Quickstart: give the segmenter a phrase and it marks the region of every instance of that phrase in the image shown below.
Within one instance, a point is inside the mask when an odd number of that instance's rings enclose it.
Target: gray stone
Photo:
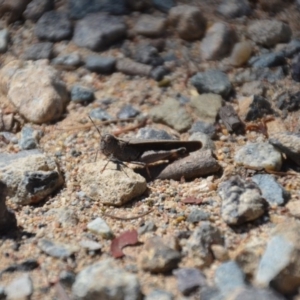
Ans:
[[[207,286],[202,288],[201,287],[200,294],[200,299],[203,300],[224,300],[224,298],[220,292],[216,287]]]
[[[96,108],[94,109],[89,113],[91,114],[89,114],[92,119],[96,119],[101,121],[110,120],[112,119],[112,116],[111,116],[104,110],[100,108]]]
[[[8,195],[13,202],[22,205],[37,203],[58,189],[63,183],[63,177],[58,169],[55,161],[51,157],[47,157],[43,154],[37,152],[39,151],[29,150],[31,151],[22,151],[17,154],[8,154],[2,153],[0,156],[0,179],[6,183],[8,188]]]
[[[272,134],[272,135],[269,139],[270,144],[271,144],[286,155],[288,157],[292,160],[298,165],[300,165],[300,134],[285,132],[281,132],[283,133],[278,133]]]
[[[35,22],[47,11],[53,10],[54,8],[54,0],[34,0],[30,2],[29,2],[23,14],[24,18],[27,19],[31,20]]]
[[[97,251],[101,250],[102,247],[101,244],[92,240],[84,239],[86,240],[81,240],[79,244],[81,247],[89,251]]]
[[[269,241],[266,249],[262,256],[256,273],[255,280],[256,284],[261,287],[266,287],[271,286],[279,292],[283,294],[293,294],[297,292],[300,284],[300,243],[299,245],[300,237],[300,223],[293,220],[288,220],[278,225],[273,232],[272,237]]]
[[[279,53],[271,53],[263,54],[259,56],[255,56],[253,57],[249,60],[249,64],[254,68],[258,68],[275,67],[283,65],[286,63],[284,56],[282,52],[277,52]]]
[[[263,97],[258,95],[251,95],[253,96],[246,97],[242,97],[238,98],[239,111],[239,115],[243,121],[252,121],[261,118],[265,115],[274,113],[273,112],[273,110],[269,101]]]
[[[229,261],[222,264],[216,269],[215,274],[214,280],[216,285],[225,299],[238,289],[246,287],[245,278],[245,276],[243,272],[235,261]]]
[[[160,290],[154,289],[156,290],[152,290],[144,299],[145,300],[173,300],[174,298],[174,296],[170,293],[166,291],[162,290]]]
[[[59,72],[52,67],[46,64],[42,61],[36,61],[34,62],[28,62],[24,67],[8,68],[13,72],[7,83],[8,89],[7,97],[21,115],[27,120],[34,123],[45,123],[59,118],[63,112],[69,98],[65,83],[61,80]],[[6,75],[2,73],[0,77]],[[2,67],[2,72],[5,72]]]
[[[248,26],[248,33],[251,39],[258,44],[267,47],[272,47],[279,43],[284,43],[289,42],[292,35],[292,32],[288,24],[275,20],[257,20]]]
[[[223,0],[217,9],[217,12],[227,18],[237,18],[248,15],[251,13],[251,8],[249,4],[248,0]]]
[[[151,37],[158,37],[162,36],[165,32],[166,28],[166,19],[161,17],[157,17],[150,15],[141,15],[137,21],[133,29],[136,33],[144,36]]]
[[[192,209],[192,210],[189,214],[187,218],[187,222],[194,223],[199,223],[197,222],[208,220],[210,216],[211,215],[202,210],[195,208],[196,209]]]
[[[235,162],[239,165],[242,165],[247,168],[258,169],[267,169],[276,171],[280,170],[282,164],[282,160],[281,153],[277,150],[269,143],[249,143],[240,148],[236,153],[234,157]]]
[[[175,1],[173,0],[152,0],[153,6],[157,9],[163,12],[168,13],[170,9],[176,5]]]
[[[94,99],[94,94],[93,90],[90,89],[79,85],[74,85],[71,90],[71,101],[78,103],[85,103],[92,102]]]
[[[297,82],[300,82],[300,55],[299,55],[294,59],[293,60],[291,66],[291,75],[293,80]]]
[[[154,122],[159,122],[164,123],[169,126],[180,132],[183,132],[189,129],[192,123],[192,119],[188,112],[180,104],[176,99],[168,98],[161,104],[155,107],[149,112],[152,117]]]
[[[193,111],[201,121],[206,123],[209,124],[213,124],[216,122],[216,118],[220,109],[222,105],[222,98],[220,95],[209,93],[211,94],[204,94],[197,96],[193,96],[191,99],[191,106],[194,110]]]
[[[44,13],[42,17],[37,21],[35,28],[35,33],[38,38],[43,40],[44,39],[52,42],[56,42],[67,39],[71,38],[73,30],[71,21],[68,18],[68,14],[64,12],[53,11],[49,11]]]
[[[75,273],[74,273],[70,271],[62,271],[59,275],[59,282],[64,286],[68,288],[70,288],[73,284],[75,281],[76,277]]]
[[[60,244],[46,239],[42,239],[38,241],[38,247],[44,252],[50,256],[58,258],[66,258],[72,255],[79,250],[78,247],[73,246],[69,244]]]
[[[219,22],[213,24],[207,31],[205,36],[201,43],[200,47],[200,51],[201,55],[204,60],[218,60],[223,58],[229,55],[235,42],[237,41],[237,37],[235,32],[229,24]]]
[[[263,82],[259,81],[254,81],[250,82],[245,82],[241,88],[240,93],[245,96],[251,96],[253,95],[264,96],[265,92],[266,92],[266,88]]]
[[[139,282],[136,276],[127,272],[120,268],[116,267],[114,261],[107,259],[84,268],[76,277],[75,282],[72,287],[72,293],[75,298],[79,300],[93,300],[97,299],[116,300],[141,300],[142,296]]]
[[[82,65],[82,61],[81,57],[79,53],[74,52],[69,54],[61,55],[53,59],[52,60],[51,62],[53,65],[62,67],[63,69],[70,70],[74,69]]]
[[[228,96],[232,88],[231,84],[226,74],[218,70],[209,70],[205,72],[199,72],[191,78],[191,84],[196,87],[197,90],[200,94],[205,93],[209,93],[218,94],[224,97]]]
[[[137,139],[144,139],[161,140],[174,140],[175,138],[173,137],[164,130],[159,130],[148,127],[140,128],[136,136]]]
[[[277,205],[283,205],[287,200],[290,196],[289,192],[286,191],[283,187],[283,186],[278,183],[277,182],[272,175],[264,174],[258,174],[254,176],[253,175],[252,179],[259,187],[262,193],[262,195],[269,204],[272,205],[276,204]]]
[[[23,56],[25,60],[33,60],[46,59],[50,59],[52,55],[53,47],[53,43],[49,42],[42,42],[40,43],[34,44],[28,47],[25,51]]]
[[[7,299],[7,295],[5,291],[5,288],[1,286],[0,287],[0,300],[4,300]]]
[[[255,81],[267,81],[271,83],[274,83],[285,78],[285,72],[282,66],[278,67],[272,68],[265,68],[261,69],[255,68],[239,69],[235,75],[233,81],[233,82],[238,83],[250,82]]]
[[[266,203],[262,196],[258,187],[254,182],[242,180],[239,176],[235,176],[220,184],[218,189],[218,193],[222,200],[222,206],[221,211],[222,219],[229,225],[238,225],[249,221],[253,221],[263,215],[266,209]]]
[[[162,65],[164,62],[163,58],[161,58],[158,52],[157,48],[149,44],[144,44],[137,46],[137,47],[134,54],[134,58],[137,62],[145,64],[148,64],[155,67],[156,66]]]
[[[78,172],[78,178],[82,190],[92,199],[108,205],[120,206],[141,195],[147,190],[147,184],[145,178],[135,172],[130,168],[123,166],[124,170],[120,170],[120,166],[116,163],[104,161],[99,160],[95,162],[81,165]],[[106,169],[102,172],[98,171],[103,169],[106,164]],[[113,186],[113,193],[111,187]]]
[[[142,250],[139,254],[138,259],[138,264],[139,268],[145,271],[148,271],[152,273],[165,273],[170,271],[176,268],[181,259],[181,256],[179,252],[175,250],[164,244],[162,239],[158,237],[154,237],[147,240],[146,241]]]
[[[218,244],[223,245],[224,241],[221,233],[217,227],[212,226],[210,222],[206,221],[205,222],[201,222],[199,226],[194,230],[192,234],[187,241],[185,246],[183,250],[185,254],[186,254],[193,259],[194,266],[199,268],[208,266],[212,263],[214,258],[210,247],[214,244]]]
[[[76,210],[73,209],[69,207],[60,207],[58,208],[54,208],[47,211],[46,215],[52,215],[56,217],[58,222],[62,225],[63,228],[74,226],[75,226],[78,224],[79,220],[77,215]]]
[[[290,58],[294,56],[296,54],[300,52],[300,40],[298,39],[293,39],[284,47],[283,47],[282,51],[285,56],[286,57]]]
[[[116,70],[127,75],[134,76],[147,76],[147,77],[151,75],[151,70],[152,72],[153,67],[148,65],[139,63],[134,61],[130,59],[124,58],[126,59],[118,59],[116,65]]]
[[[177,283],[179,291],[185,295],[187,295],[194,291],[198,288],[206,285],[206,278],[204,274],[199,270],[195,268],[180,268],[178,269],[173,271],[173,273],[177,278]]]
[[[133,107],[132,105],[128,104],[124,106],[123,106],[119,112],[118,111],[117,116],[120,120],[121,119],[133,118],[140,114],[140,111]]]
[[[108,239],[112,238],[113,234],[110,228],[107,224],[102,218],[98,217],[97,218],[87,224],[87,229],[91,232],[97,235],[99,235],[107,239]]]
[[[230,300],[251,300],[255,299],[264,300],[285,300],[287,299],[283,296],[270,289],[259,289],[252,287],[246,287],[236,292],[233,297],[230,298]]]
[[[205,32],[206,28],[206,20],[202,14],[199,8],[195,6],[185,5],[179,5],[172,8],[169,13],[168,19],[168,23],[174,27],[180,38],[187,40],[193,40],[202,38]]]
[[[214,143],[208,135],[200,132],[195,132],[189,137],[189,141],[201,141],[202,144],[201,151],[205,150],[209,150],[213,151],[217,148],[216,147]]]
[[[72,18],[78,19],[82,18],[88,14],[93,13],[100,12],[100,11],[118,15],[128,13],[127,1],[121,0],[95,0],[91,1],[81,0],[70,0],[69,3],[70,14]]]
[[[112,57],[108,57],[97,55],[89,55],[91,56],[87,56],[85,60],[85,66],[88,70],[101,74],[109,74],[113,73],[115,69],[116,59]]]
[[[7,29],[4,29],[0,30],[0,53],[5,53],[7,51],[9,38],[9,31]]]
[[[6,296],[7,294],[7,299],[29,299],[33,292],[33,285],[32,280],[29,274],[24,274],[15,279],[6,287],[5,288]]]
[[[211,138],[212,138],[215,136],[216,132],[216,130],[213,124],[204,122],[202,121],[196,121],[192,126],[190,130],[189,129],[189,133],[196,133],[198,132],[203,133],[207,135]]]
[[[7,187],[1,180],[0,183],[0,234],[5,233],[11,229],[12,229],[16,228],[17,223],[16,218],[14,213],[8,209],[6,205]]]
[[[89,48],[91,50],[96,51],[100,51],[125,38],[126,34],[126,26],[124,22],[119,17],[111,16],[101,13],[94,13],[88,15],[81,20],[77,22],[75,27],[73,39],[74,42],[77,46]]]
[[[169,73],[169,71],[166,67],[162,66],[157,66],[152,69],[150,73],[150,77],[157,81],[161,81],[165,78],[163,77]]]
[[[139,228],[138,229],[138,234],[140,235],[144,234],[148,232],[152,232],[156,231],[157,227],[153,221],[149,220],[144,223],[140,224]]]
[[[19,147],[23,150],[28,150],[37,148],[38,146],[39,141],[42,136],[42,132],[40,131],[35,130],[31,127],[25,125],[22,129],[21,132],[21,136],[19,140]]]

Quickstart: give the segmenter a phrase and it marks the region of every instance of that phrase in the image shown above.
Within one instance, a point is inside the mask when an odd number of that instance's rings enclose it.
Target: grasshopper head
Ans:
[[[101,137],[100,148],[101,151],[105,156],[109,156],[114,155],[115,151],[116,150],[118,145],[118,141],[113,135],[109,134],[105,134],[105,135]]]

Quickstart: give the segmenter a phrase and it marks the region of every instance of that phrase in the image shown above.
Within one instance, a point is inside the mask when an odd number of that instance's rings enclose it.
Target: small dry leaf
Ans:
[[[184,203],[187,204],[201,204],[203,201],[203,199],[198,198],[191,196],[188,197],[181,201]]]
[[[132,245],[134,245],[138,243],[138,234],[136,230],[130,230],[123,233],[119,236],[112,240],[110,249],[111,255],[115,258],[120,258],[124,256],[124,254],[122,250],[125,246]]]

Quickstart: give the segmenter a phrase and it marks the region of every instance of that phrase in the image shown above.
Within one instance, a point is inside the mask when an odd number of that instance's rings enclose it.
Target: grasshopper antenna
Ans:
[[[90,116],[89,114],[88,116],[89,118],[99,134],[101,140],[102,136],[100,131]],[[98,153],[99,151],[99,149],[97,149],[95,158],[95,162],[96,162]]]

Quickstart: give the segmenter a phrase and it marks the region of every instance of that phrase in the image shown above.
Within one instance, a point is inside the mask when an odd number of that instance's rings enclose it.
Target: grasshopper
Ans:
[[[167,160],[171,161],[184,156],[191,152],[197,151],[202,147],[202,143],[199,141],[187,141],[165,140],[148,140],[134,139],[126,140],[117,138],[111,134],[106,134],[102,136],[97,127],[96,128],[100,135],[100,150],[108,159],[108,161],[112,161],[120,163],[128,162],[145,166],[150,177],[149,171],[146,165],[163,160]],[[107,163],[102,170],[103,172],[107,165]],[[95,126],[92,119],[91,120]]]

